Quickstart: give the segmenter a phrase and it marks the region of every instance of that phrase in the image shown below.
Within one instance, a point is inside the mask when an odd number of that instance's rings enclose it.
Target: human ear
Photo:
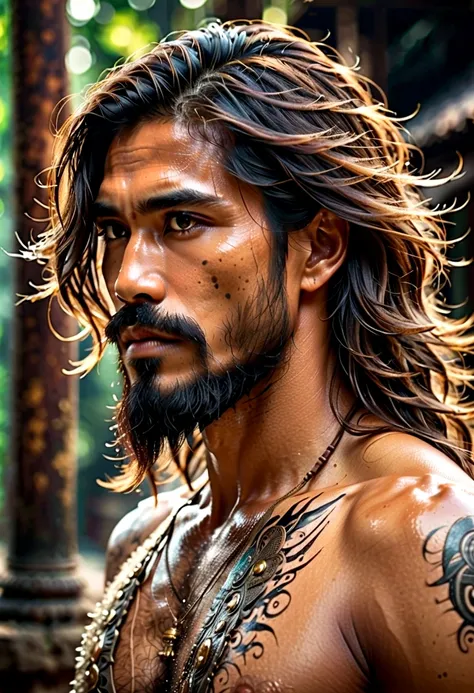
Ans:
[[[305,291],[315,291],[328,282],[331,276],[339,269],[345,258],[347,250],[349,227],[349,223],[327,209],[322,209],[305,229],[307,255],[301,279],[301,289]]]

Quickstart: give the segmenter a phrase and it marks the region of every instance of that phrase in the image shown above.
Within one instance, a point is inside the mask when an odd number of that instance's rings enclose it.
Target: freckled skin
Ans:
[[[225,365],[231,356],[225,342],[222,326],[235,312],[238,305],[224,295],[236,292],[237,278],[233,270],[236,259],[247,262],[242,276],[257,290],[259,280],[266,281],[268,277],[268,237],[259,194],[249,186],[237,185],[216,161],[215,152],[203,143],[195,142],[190,147],[176,144],[172,139],[167,142],[149,135],[153,127],[144,126],[140,131],[121,136],[111,148],[107,159],[105,175],[98,198],[102,200],[112,200],[119,213],[115,219],[98,219],[100,224],[112,221],[123,224],[129,237],[109,241],[105,253],[103,269],[110,295],[114,300],[117,293],[125,301],[133,301],[138,292],[161,305],[171,314],[180,314],[197,321],[204,333],[217,363]],[[198,209],[186,209],[185,204],[174,209],[196,215],[196,230],[186,236],[171,232],[165,235],[163,231],[167,210],[145,214],[136,209],[136,202],[147,196],[181,188],[190,188],[218,196],[221,205],[203,205]],[[163,359],[162,386],[175,381],[176,377],[187,377],[193,367],[192,354],[183,349],[181,353]],[[203,287],[199,294],[189,294],[189,283],[193,278],[196,284]],[[194,164],[198,156],[200,163],[199,181]],[[219,276],[214,272],[219,262]],[[137,273],[140,277],[139,287],[136,281]],[[215,293],[221,287],[224,293]],[[246,205],[241,204],[244,194]]]
[[[446,457],[426,443],[406,434],[394,433],[362,437],[344,436],[331,461],[299,497],[316,506],[339,499],[311,548],[311,560],[287,586],[288,603],[281,594],[269,601],[270,617],[257,609],[247,618],[274,631],[258,630],[262,652],[244,658],[231,648],[228,680],[222,671],[214,681],[215,693],[401,693],[469,693],[474,679],[474,650],[463,654],[451,634],[459,629],[461,617],[447,602],[448,586],[428,586],[440,576],[439,567],[427,565],[422,550],[428,534],[441,528],[435,549],[441,552],[448,528],[459,518],[474,515],[474,483]],[[115,307],[146,300],[173,315],[182,315],[199,323],[212,354],[211,368],[224,370],[243,354],[234,354],[224,338],[223,327],[268,280],[272,246],[259,191],[234,181],[221,164],[219,151],[172,123],[153,122],[118,136],[110,148],[99,198],[113,202],[125,235],[107,243],[103,265],[104,279]],[[326,310],[328,280],[344,262],[348,226],[323,209],[289,247],[284,282],[293,344],[286,366],[264,397],[247,398],[205,430],[211,484],[198,506],[185,509],[177,522],[168,554],[173,582],[179,593],[202,590],[233,547],[239,547],[244,526],[300,480],[334,437],[338,428],[327,397],[333,364]],[[169,609],[178,609],[161,556],[140,591],[140,605],[132,604],[121,631],[113,669],[116,693],[159,691],[165,677],[160,651],[163,631],[173,624]],[[119,524],[109,543],[107,574],[110,580],[124,559],[164,519],[176,503],[178,491],[160,497],[158,509],[147,501]],[[198,366],[193,345],[187,344],[162,356],[159,385],[164,390],[195,377]],[[186,188],[218,197],[219,203],[144,213],[136,203],[148,196]],[[173,677],[179,674],[225,576],[205,593],[177,650]],[[169,213],[185,212],[200,220],[188,235],[169,230]],[[341,382],[341,407],[347,412],[353,400]],[[302,541],[318,524],[312,519],[292,541]],[[296,500],[289,498],[277,511],[284,514]],[[131,381],[137,376],[125,360],[124,368]],[[245,636],[245,621],[239,632]]]

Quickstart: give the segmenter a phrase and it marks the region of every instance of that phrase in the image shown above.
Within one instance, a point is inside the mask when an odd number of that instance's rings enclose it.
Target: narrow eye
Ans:
[[[172,214],[168,218],[168,229],[171,231],[185,233],[192,231],[198,222],[192,215],[186,212],[177,212]]]
[[[122,224],[116,221],[105,221],[97,224],[99,235],[104,237],[106,241],[110,241],[125,238],[128,234],[128,229]]]

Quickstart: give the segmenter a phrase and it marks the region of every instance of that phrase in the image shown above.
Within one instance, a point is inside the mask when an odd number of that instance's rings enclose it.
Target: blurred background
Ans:
[[[433,192],[433,204],[449,205],[456,199],[465,206],[450,217],[449,235],[453,239],[467,232],[474,218],[474,207],[468,196],[474,184],[474,3],[470,0],[310,0],[52,0],[13,2],[0,1],[0,246],[8,252],[16,249],[15,233],[25,241],[31,229],[36,233],[42,226],[24,217],[25,210],[32,216],[27,198],[41,197],[32,184],[33,175],[46,165],[48,146],[47,121],[55,101],[65,94],[74,94],[72,107],[78,105],[86,86],[98,80],[105,70],[132,53],[139,53],[174,30],[194,28],[210,16],[222,19],[255,18],[302,27],[313,40],[323,40],[338,49],[351,64],[359,57],[362,71],[387,91],[390,108],[399,116],[414,116],[405,123],[412,139],[424,150],[425,170],[440,169],[447,174],[456,167],[459,152],[464,160],[464,177]],[[82,561],[79,569],[87,584],[86,593],[101,591],[104,548],[113,525],[141,499],[135,494],[117,496],[98,486],[96,480],[114,472],[113,461],[104,458],[108,451],[110,407],[120,390],[113,353],[107,353],[98,368],[77,384],[59,385],[46,369],[66,365],[72,353],[41,331],[37,307],[22,309],[20,328],[15,293],[28,293],[27,284],[36,275],[25,273],[2,251],[0,257],[0,570],[5,574],[3,606],[0,598],[0,622],[32,624],[81,621],[82,610],[68,608],[27,610],[22,602],[32,598],[31,581],[37,574],[44,601],[71,603],[83,594],[76,579],[75,508],[77,501],[77,537]],[[25,667],[12,656],[0,656],[0,690],[59,690],[54,665],[49,680],[41,671],[41,657],[30,667],[29,684],[8,683],[2,672]],[[455,316],[473,309],[474,277],[471,267],[455,269],[445,290],[446,302],[457,305]],[[450,250],[453,258],[473,256],[473,240],[468,236]],[[40,576],[48,572],[70,585],[62,593]],[[0,645],[17,637],[0,628]],[[53,409],[61,391],[62,414],[56,419]],[[37,538],[35,527],[44,518],[47,531]],[[78,434],[60,416],[72,422],[78,417]],[[53,446],[70,445],[66,457]],[[83,357],[89,346],[85,341],[79,347]],[[36,136],[41,143],[41,152],[34,151]],[[61,484],[51,478],[52,472],[59,474]],[[22,380],[21,372],[28,371],[28,382]],[[55,442],[55,432],[64,439]],[[34,688],[40,678],[43,688]],[[77,489],[74,479],[77,463]]]

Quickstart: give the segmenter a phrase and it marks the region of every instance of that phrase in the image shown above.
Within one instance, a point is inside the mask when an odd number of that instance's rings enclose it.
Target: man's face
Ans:
[[[108,153],[104,177],[96,202],[97,227],[107,237],[102,271],[116,311],[107,332],[109,339],[117,343],[126,382],[141,400],[132,404],[141,411],[153,401],[165,398],[167,418],[179,419],[180,407],[192,408],[198,417],[191,428],[199,422],[198,402],[205,398],[206,387],[228,390],[229,375],[241,380],[247,365],[250,381],[239,385],[230,398],[226,391],[223,403],[225,409],[280,362],[291,333],[291,316],[297,309],[299,291],[293,291],[289,306],[285,277],[272,278],[270,266],[273,252],[270,231],[266,226],[261,195],[257,189],[239,182],[226,172],[220,161],[222,149],[193,136],[175,123],[152,122],[116,137]],[[298,262],[291,260],[290,279],[298,274]]]

